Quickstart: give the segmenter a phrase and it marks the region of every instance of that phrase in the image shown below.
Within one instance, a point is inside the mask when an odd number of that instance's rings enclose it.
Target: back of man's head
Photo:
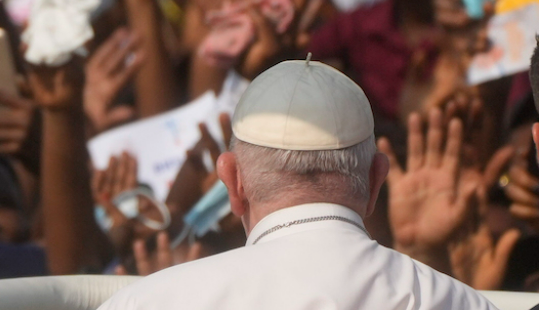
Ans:
[[[303,201],[303,197],[329,202],[334,200],[334,196],[348,197],[359,201],[368,199],[369,191],[369,173],[373,157],[376,151],[373,130],[373,118],[370,105],[364,93],[353,81],[337,70],[321,63],[306,61],[286,61],[273,67],[262,74],[253,81],[239,102],[233,120],[234,137],[232,143],[232,150],[236,155],[248,200],[254,202],[269,202],[285,196],[291,196]]]

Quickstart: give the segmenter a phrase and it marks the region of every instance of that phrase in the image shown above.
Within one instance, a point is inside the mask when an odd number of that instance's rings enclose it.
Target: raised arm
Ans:
[[[130,28],[140,36],[141,42],[141,49],[146,59],[145,63],[141,67],[135,77],[136,95],[136,99],[138,111],[140,117],[146,117],[158,114],[166,111],[174,107],[176,102],[176,87],[173,66],[164,44],[161,29],[161,20],[159,8],[156,1],[144,0],[125,0]]]
[[[43,108],[43,137],[41,175],[41,192],[46,246],[50,272],[54,274],[69,274],[79,272],[83,266],[100,266],[99,258],[92,253],[97,254],[97,245],[103,240],[94,221],[87,164],[89,159],[86,150],[83,122],[84,118],[82,105],[83,69],[74,61],[61,68],[36,68],[29,76],[37,103]]]
[[[408,153],[405,171],[400,167],[388,141],[384,139],[379,140],[379,149],[387,155],[391,163],[390,172],[387,181],[389,188],[389,217],[394,240],[394,248],[438,270],[451,274],[447,247],[468,215],[472,201],[481,178],[478,174],[461,171],[460,154],[462,135],[462,124],[457,118],[449,123],[444,150],[440,149],[444,139],[441,111],[434,109],[430,114],[429,128],[425,139],[422,130],[422,121],[418,113],[410,116],[408,130]]]

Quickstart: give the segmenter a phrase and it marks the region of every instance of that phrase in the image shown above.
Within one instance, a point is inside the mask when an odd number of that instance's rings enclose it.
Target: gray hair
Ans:
[[[259,146],[241,141],[234,137],[232,138],[231,149],[237,157],[246,195],[250,201],[266,202],[271,200],[278,195],[288,193],[294,195],[302,193],[330,195],[347,195],[367,200],[369,195],[369,172],[376,149],[374,134],[364,141],[350,147],[334,150],[298,151],[278,149]]]

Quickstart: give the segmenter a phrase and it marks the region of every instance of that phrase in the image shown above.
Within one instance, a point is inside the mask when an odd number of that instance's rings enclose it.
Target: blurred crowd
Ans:
[[[215,161],[232,136],[229,113],[222,113],[217,121],[222,131],[222,141],[217,141],[203,122],[198,127],[200,139],[187,153],[164,202],[157,200],[138,178],[138,158],[128,150],[111,158],[106,169],[94,167],[87,150],[87,141],[112,129],[176,109],[211,91],[218,96],[225,90],[225,81],[232,72],[249,81],[274,64],[287,59],[305,59],[307,55],[338,68],[356,81],[367,95],[373,108],[378,149],[387,155],[392,166],[367,229],[377,242],[402,252],[479,290],[538,291],[538,162],[531,127],[539,118],[527,70],[475,85],[467,82],[467,71],[475,56],[492,48],[487,25],[495,12],[494,1],[484,2],[481,18],[468,13],[462,0],[128,0],[103,0],[92,16],[93,38],[85,44],[87,57],[76,56],[61,66],[52,67],[27,63],[23,55],[28,47],[20,39],[29,22],[9,10],[19,2],[28,5],[33,1],[5,0],[0,1],[0,26],[8,36],[11,50],[0,50],[0,61],[12,60],[14,91],[0,84],[0,278],[86,273],[97,274],[149,274],[161,269],[243,246],[246,235],[239,219],[230,213],[214,217],[216,226],[201,233],[187,233],[187,216],[208,199],[224,198],[214,169],[205,164],[206,156]],[[0,70],[7,70],[8,64],[0,62]]]

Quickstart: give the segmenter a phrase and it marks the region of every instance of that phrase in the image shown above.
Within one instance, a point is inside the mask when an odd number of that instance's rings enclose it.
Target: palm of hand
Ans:
[[[469,198],[464,195],[458,195],[457,191],[472,193],[476,185],[477,174],[465,173],[460,188],[455,177],[448,170],[441,167],[435,168],[425,167],[417,171],[405,173],[399,180],[390,183],[389,215],[392,230],[397,242],[404,244],[414,244],[429,248],[445,244],[461,224],[469,205]]]
[[[513,248],[520,236],[519,232],[513,229],[508,231],[502,235],[496,244],[493,243],[491,232],[485,223],[481,223],[478,229],[466,238],[457,243],[450,246],[452,271],[456,278],[478,290],[492,290],[499,289],[505,275],[506,267]]]
[[[449,125],[448,134],[445,149],[441,150],[443,131],[440,111],[435,109],[430,112],[430,124],[425,142],[422,133],[422,123],[418,115],[412,115],[409,120],[408,155],[406,172],[400,167],[390,145],[387,140],[379,140],[379,147],[389,158],[391,164],[389,176],[387,180],[389,187],[389,217],[393,236],[397,245],[404,247],[414,247],[418,249],[430,249],[441,248],[454,234],[466,215],[468,208],[469,202],[474,193],[481,175],[471,170],[460,170],[460,154],[462,135],[462,126],[460,120],[453,120]]]

